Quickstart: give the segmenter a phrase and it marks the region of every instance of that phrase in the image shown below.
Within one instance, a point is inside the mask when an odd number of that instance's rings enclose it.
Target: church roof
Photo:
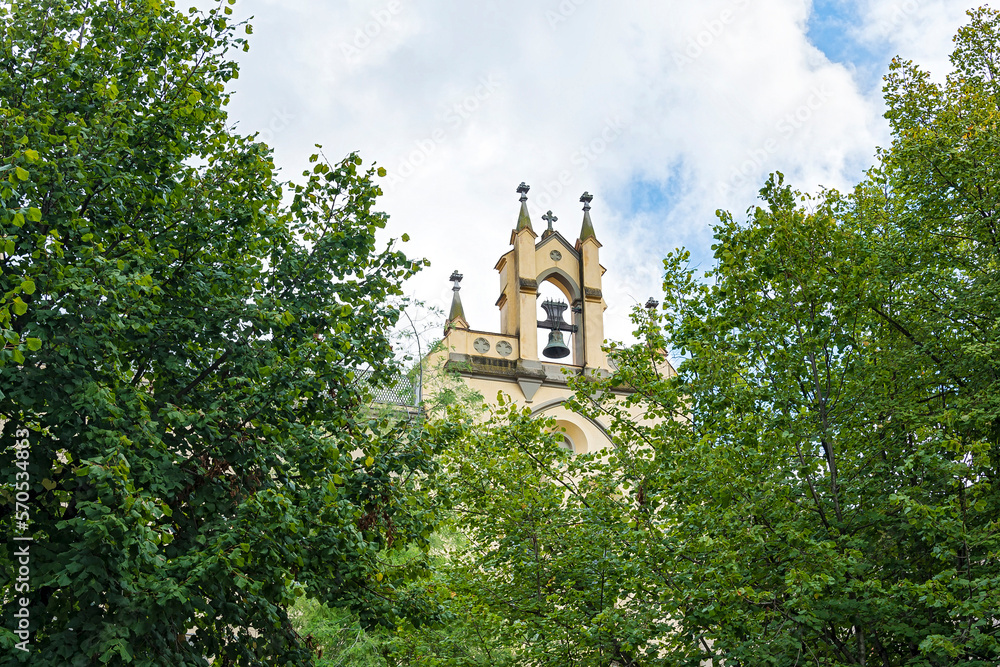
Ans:
[[[553,230],[549,235],[543,235],[543,239],[536,244],[536,251],[540,250],[546,245],[552,243],[559,243],[574,256],[578,258],[581,256],[576,249],[558,230]]]

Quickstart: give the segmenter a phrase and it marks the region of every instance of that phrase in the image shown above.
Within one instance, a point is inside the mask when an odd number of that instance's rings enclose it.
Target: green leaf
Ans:
[[[30,503],[30,532],[65,551],[95,556],[49,563],[32,551],[32,587],[58,585],[63,607],[31,616],[41,663],[46,639],[74,635],[73,657],[50,651],[50,664],[153,664],[160,656],[157,647],[188,647],[176,634],[197,626],[199,642],[218,663],[300,664],[310,657],[295,628],[267,621],[306,587],[322,594],[332,609],[354,609],[370,626],[397,627],[404,615],[418,624],[442,617],[433,592],[413,606],[401,594],[410,579],[402,573],[375,603],[367,587],[397,554],[422,549],[441,516],[425,502],[386,539],[387,520],[413,493],[426,497],[436,489],[437,454],[417,422],[380,426],[342,370],[394,365],[386,338],[399,312],[393,301],[414,261],[380,243],[374,232],[384,221],[371,171],[358,171],[355,153],[319,169],[336,175],[285,186],[268,149],[231,126],[225,106],[236,79],[244,23],[229,22],[223,11],[191,13],[169,1],[131,3],[0,2],[0,91],[23,90],[0,101],[0,412],[8,422],[3,437],[23,425],[34,433],[29,460],[8,456],[0,498],[13,515],[15,473],[28,473],[32,491],[46,491]],[[355,511],[371,509],[379,524],[362,535]],[[124,605],[130,622],[108,625],[105,615]],[[381,453],[367,472],[351,451]],[[256,648],[229,630],[254,625]],[[240,577],[225,576],[236,563],[233,545],[240,545]],[[7,549],[0,566],[8,573],[19,567]]]

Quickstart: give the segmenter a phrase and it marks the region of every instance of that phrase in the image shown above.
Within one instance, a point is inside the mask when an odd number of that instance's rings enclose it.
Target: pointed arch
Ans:
[[[540,284],[546,281],[552,282],[566,295],[569,302],[572,303],[582,298],[582,290],[580,289],[579,282],[563,269],[559,267],[552,267],[541,272],[536,279],[536,283]]]

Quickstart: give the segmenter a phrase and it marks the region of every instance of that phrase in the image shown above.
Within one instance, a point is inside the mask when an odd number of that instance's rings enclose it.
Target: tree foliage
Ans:
[[[980,8],[957,34],[952,73],[940,84],[911,62],[893,61],[884,87],[893,139],[863,183],[850,193],[800,194],[774,175],[761,190],[762,206],[751,207],[744,222],[723,211],[715,231],[715,267],[703,281],[687,266],[683,250],[667,257],[663,310],[636,314],[641,344],[612,351],[620,368],[610,379],[580,381],[576,409],[606,424],[615,440],[606,456],[559,464],[545,424],[532,426],[515,410],[500,424],[470,433],[459,506],[475,545],[465,575],[476,595],[508,623],[524,664],[625,665],[799,665],[996,665],[1000,660],[1000,325],[1000,178],[1000,92],[998,82],[1000,13]],[[675,378],[657,371],[667,348],[684,356]],[[627,400],[610,400],[615,389],[633,392]]]
[[[434,513],[428,476],[434,473],[433,446],[416,426],[369,411],[353,370],[368,367],[384,373],[392,354],[386,335],[399,313],[385,302],[421,264],[375,242],[387,216],[373,209],[383,169],[365,168],[355,154],[333,164],[316,155],[300,186],[279,183],[267,146],[233,131],[226,119],[227,86],[238,74],[227,50],[246,44],[225,3],[206,13],[181,13],[168,1],[41,0],[0,4],[0,405],[4,533],[30,536],[30,592],[14,593],[15,542],[0,544],[4,662],[23,660],[37,665],[114,664],[200,665],[213,655],[218,664],[304,664],[312,653],[288,622],[286,608],[299,593],[355,611],[366,626],[434,610],[416,599],[400,600],[395,588],[424,567],[417,558],[406,567],[387,569],[383,553],[409,545],[426,548]],[[28,597],[31,622],[28,652],[16,651],[13,614],[22,595]],[[16,491],[27,490],[28,522],[15,521]],[[29,431],[28,458],[15,456],[16,432]]]

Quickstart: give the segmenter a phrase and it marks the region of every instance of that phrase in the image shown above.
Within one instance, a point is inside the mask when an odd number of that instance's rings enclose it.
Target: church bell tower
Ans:
[[[610,371],[603,348],[605,303],[602,291],[602,277],[605,270],[599,263],[600,242],[596,238],[590,212],[593,196],[585,192],[580,199],[583,211],[581,227],[574,244],[553,227],[558,218],[549,210],[542,218],[548,225],[539,238],[533,228],[527,205],[529,186],[522,182],[515,190],[520,196],[520,210],[510,238],[511,248],[501,256],[495,267],[500,277],[500,295],[496,302],[500,312],[500,331],[495,333],[473,329],[466,319],[459,294],[460,273],[452,273],[453,299],[443,343],[448,355],[447,367],[458,372],[487,397],[496,394],[495,386],[528,405],[568,396],[567,374]],[[539,287],[547,282],[554,285],[564,298],[539,301]],[[549,330],[547,343],[539,350],[538,329]],[[546,319],[538,319],[539,306],[546,311]]]

